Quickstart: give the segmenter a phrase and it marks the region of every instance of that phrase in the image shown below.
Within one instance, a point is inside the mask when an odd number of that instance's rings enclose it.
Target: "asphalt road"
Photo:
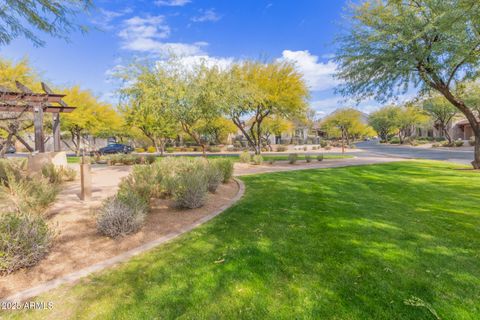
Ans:
[[[414,159],[419,159],[442,160],[464,164],[469,164],[473,159],[473,150],[456,150],[436,148],[421,148],[408,146],[386,145],[378,143],[378,141],[369,141],[365,142],[356,143],[357,148],[364,150],[364,154],[358,152],[357,156],[373,156],[378,155],[396,157]]]

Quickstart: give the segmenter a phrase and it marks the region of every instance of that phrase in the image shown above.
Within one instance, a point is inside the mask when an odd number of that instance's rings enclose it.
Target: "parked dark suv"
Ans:
[[[134,149],[130,146],[123,144],[113,143],[115,144],[110,144],[103,148],[101,148],[98,150],[100,154],[108,154],[123,153],[127,154],[132,152]]]

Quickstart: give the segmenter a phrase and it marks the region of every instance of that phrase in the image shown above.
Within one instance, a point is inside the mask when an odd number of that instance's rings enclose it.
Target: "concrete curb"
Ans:
[[[190,231],[217,216],[237,202],[244,195],[245,189],[245,185],[241,180],[234,178],[239,188],[237,193],[231,201],[212,213],[200,219],[196,222],[164,236],[135,248],[109,259],[95,264],[80,270],[31,288],[23,290],[0,301],[9,301],[13,302],[24,301],[39,295],[53,289],[65,284],[73,283],[82,278],[90,275],[94,273],[128,260],[151,249],[178,237],[183,234]]]

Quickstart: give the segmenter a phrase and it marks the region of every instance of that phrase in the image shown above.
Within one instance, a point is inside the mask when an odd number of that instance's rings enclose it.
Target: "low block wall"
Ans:
[[[44,153],[38,153],[29,155],[28,160],[28,172],[31,173],[40,172],[43,166],[51,163],[58,167],[63,166],[67,166],[67,158],[65,152],[48,152]]]

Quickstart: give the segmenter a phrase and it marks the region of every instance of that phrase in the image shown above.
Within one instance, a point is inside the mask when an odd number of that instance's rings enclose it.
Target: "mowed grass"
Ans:
[[[437,162],[408,162],[318,170],[308,170],[248,176],[242,178],[246,185],[246,194],[240,202],[210,222],[176,240],[140,256],[116,268],[91,277],[72,287],[63,287],[37,298],[38,301],[54,301],[54,309],[50,311],[31,311],[27,313],[13,313],[15,318],[64,319],[287,319],[435,319],[435,313],[442,319],[480,319],[480,173],[462,169],[456,165]],[[413,297],[418,303],[409,303]]]
[[[264,161],[274,160],[277,161],[287,161],[289,157],[288,154],[282,155],[270,155],[262,154]],[[227,158],[231,159],[235,162],[241,161],[240,160],[238,155],[222,155],[208,154],[207,157],[210,158]],[[324,154],[324,159],[340,159],[353,158],[353,156],[347,154],[343,155],[339,154]],[[67,157],[67,162],[71,164],[80,163],[80,157],[72,156]],[[305,160],[305,154],[298,153],[298,158],[296,159],[300,161]],[[316,156],[321,153],[310,153],[312,161],[316,161]],[[158,160],[163,159],[159,155],[157,158]]]

